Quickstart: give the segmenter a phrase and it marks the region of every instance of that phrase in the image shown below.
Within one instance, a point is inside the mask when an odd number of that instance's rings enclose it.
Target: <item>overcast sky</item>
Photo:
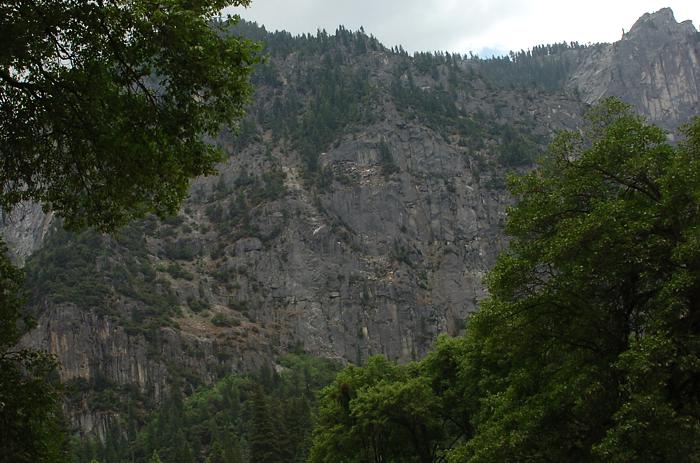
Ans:
[[[558,0],[287,0],[253,0],[250,8],[232,10],[246,19],[265,25],[268,30],[283,29],[296,34],[324,29],[332,33],[340,23],[353,31],[363,26],[366,32],[375,36],[386,46],[402,45],[408,51],[433,51],[437,50],[465,53],[472,51],[482,56],[497,52],[530,48],[535,45],[565,41],[592,42],[611,42],[619,39],[623,29],[628,30],[640,15],[668,6],[673,9],[677,21],[692,20],[697,29],[700,18],[700,1],[696,0]]]

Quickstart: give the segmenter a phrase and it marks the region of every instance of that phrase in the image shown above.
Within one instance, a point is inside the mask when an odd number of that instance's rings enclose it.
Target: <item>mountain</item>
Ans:
[[[606,96],[617,95],[671,130],[698,112],[700,36],[690,22],[677,23],[668,9],[643,16],[618,43],[581,46],[577,43],[546,45],[498,59],[480,60],[449,54],[408,54],[401,49],[387,49],[371,36],[341,28],[332,34],[294,36],[243,22],[234,32],[265,42],[270,59],[255,73],[256,97],[237,137],[225,132],[216,141],[229,155],[216,176],[197,179],[179,215],[163,222],[148,217],[111,237],[89,231],[75,236],[62,230],[59,221],[30,204],[4,217],[4,234],[17,260],[25,263],[37,327],[23,338],[24,345],[48,350],[58,356],[71,394],[68,411],[80,431],[105,436],[113,419],[132,405],[147,409],[162,400],[174,383],[187,393],[234,372],[256,371],[287,352],[300,351],[345,362],[361,362],[376,353],[403,361],[423,357],[440,333],[458,334],[484,294],[481,281],[507,240],[502,232],[507,207],[512,201],[505,189],[505,174],[525,170],[558,130],[577,128],[588,105]]]
[[[631,104],[655,123],[671,130],[697,114],[700,103],[700,35],[690,20],[677,23],[670,8],[665,8],[655,13],[643,15],[618,42],[595,47],[580,60],[566,85],[578,90],[585,102],[592,103],[605,96],[614,95]]]

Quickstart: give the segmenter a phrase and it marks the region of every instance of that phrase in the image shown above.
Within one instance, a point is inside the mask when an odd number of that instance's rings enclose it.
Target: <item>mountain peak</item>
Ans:
[[[659,10],[653,13],[646,13],[637,20],[626,36],[628,38],[640,36],[672,36],[674,37],[695,34],[697,32],[694,26],[690,20],[685,21],[678,23],[675,18],[672,9],[667,7]]]

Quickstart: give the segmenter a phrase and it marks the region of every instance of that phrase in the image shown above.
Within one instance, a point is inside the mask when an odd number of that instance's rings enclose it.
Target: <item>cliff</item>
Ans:
[[[652,121],[670,129],[675,128],[697,114],[700,103],[700,34],[689,20],[677,23],[671,9],[665,8],[655,13],[643,15],[619,41],[593,48],[580,61],[567,84],[578,90],[586,103],[593,103],[606,96],[614,95],[631,104]]]
[[[619,95],[655,120],[673,128],[698,111],[698,34],[689,23],[676,24],[669,9],[644,17],[616,44],[568,49],[551,58],[568,63],[560,85],[507,85],[490,75],[490,62],[445,55],[410,56],[386,49],[373,38],[340,28],[336,34],[298,37],[244,25],[240,32],[267,42],[271,60],[257,72],[255,101],[237,137],[224,132],[217,142],[230,155],[214,177],[197,179],[179,215],[163,222],[150,217],[111,237],[89,232],[75,236],[61,231],[59,223],[32,205],[7,217],[3,232],[20,263],[26,259],[31,305],[39,324],[22,343],[55,353],[62,364],[61,376],[73,390],[69,411],[80,430],[105,435],[110,418],[123,412],[125,401],[136,400],[144,407],[156,402],[175,382],[188,392],[233,371],[249,371],[271,362],[281,353],[298,350],[347,362],[361,362],[374,353],[405,361],[424,356],[440,333],[458,334],[484,294],[481,281],[504,244],[503,225],[510,198],[504,188],[506,173],[525,169],[559,129],[576,128],[588,104],[608,95]],[[505,72],[522,81],[517,65],[504,63]]]

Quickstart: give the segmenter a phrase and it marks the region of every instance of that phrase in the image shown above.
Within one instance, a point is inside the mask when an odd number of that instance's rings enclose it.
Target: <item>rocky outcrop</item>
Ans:
[[[0,211],[0,234],[7,245],[9,250],[11,259],[16,263],[21,266],[28,257],[41,246],[41,244],[48,231],[53,219],[53,213],[45,214],[39,205],[31,203],[21,203],[13,209],[10,214]]]
[[[573,73],[568,85],[577,89],[587,103],[593,103],[604,97],[612,95],[620,97],[648,116],[650,120],[672,130],[700,112],[700,35],[690,20],[677,23],[671,9],[665,8],[655,13],[643,15],[619,41],[591,48],[583,57]]]
[[[21,346],[49,351],[56,356],[60,364],[59,373],[62,381],[66,383],[73,399],[68,411],[73,423],[84,433],[97,435],[104,438],[111,422],[122,409],[116,402],[106,403],[100,398],[105,389],[111,394],[118,390],[123,394],[118,400],[131,400],[142,397],[157,404],[164,394],[170,394],[174,377],[186,378],[186,392],[191,393],[198,385],[211,383],[229,373],[256,370],[268,363],[273,353],[265,339],[245,324],[230,330],[222,330],[215,326],[197,327],[199,321],[184,317],[181,321],[182,328],[165,327],[145,335],[132,332],[111,318],[80,309],[72,305],[55,305],[43,312],[35,329],[22,339]]]

